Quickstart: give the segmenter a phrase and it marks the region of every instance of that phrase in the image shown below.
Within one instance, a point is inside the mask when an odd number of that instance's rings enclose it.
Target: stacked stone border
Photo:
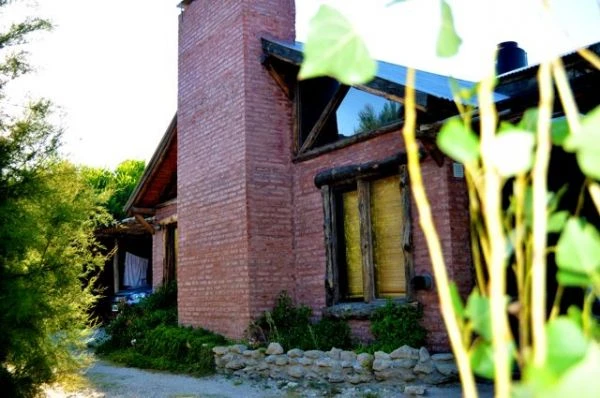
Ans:
[[[333,348],[329,351],[291,349],[286,354],[279,343],[271,343],[268,347],[252,350],[241,344],[213,348],[217,372],[245,377],[253,379],[266,378],[299,382],[304,381],[315,381],[319,382],[356,384],[377,382],[399,384],[414,383],[428,385],[436,385],[456,381],[458,374],[453,355],[448,353],[430,355],[425,347],[417,349],[405,345],[389,353],[377,351],[374,355],[366,353],[357,354],[354,352]]]

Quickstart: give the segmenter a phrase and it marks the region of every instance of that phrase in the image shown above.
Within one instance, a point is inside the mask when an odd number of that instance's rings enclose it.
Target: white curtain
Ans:
[[[123,284],[126,286],[135,287],[146,285],[146,279],[148,263],[148,259],[137,256],[130,253],[126,251],[125,260],[124,280]]]

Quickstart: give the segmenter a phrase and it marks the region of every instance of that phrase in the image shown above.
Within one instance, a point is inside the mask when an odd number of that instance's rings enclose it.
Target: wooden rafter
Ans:
[[[136,219],[149,233],[154,234],[155,232],[155,230],[153,226],[145,220],[143,216],[139,214],[135,214],[135,217]]]
[[[341,85],[336,91],[319,118],[302,144],[298,152],[300,154],[312,147],[332,113],[335,112],[350,88],[349,86]]]

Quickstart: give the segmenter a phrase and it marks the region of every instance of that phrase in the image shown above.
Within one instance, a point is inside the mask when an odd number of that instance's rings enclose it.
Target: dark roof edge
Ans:
[[[134,203],[139,200],[147,183],[156,172],[170,145],[175,136],[175,132],[177,127],[177,112],[172,119],[168,127],[145,170],[139,182],[123,208],[124,212],[128,215],[131,208],[134,207]]]
[[[518,84],[529,79],[537,83],[537,74],[540,64],[536,64],[503,74],[498,77],[498,83],[496,87],[496,91],[510,95],[517,91],[521,91],[524,89],[534,89],[530,86],[524,87]],[[588,63],[589,62],[579,55],[578,50],[559,56],[567,70],[575,65]],[[600,42],[598,42],[581,48],[585,48],[599,56],[600,54]]]

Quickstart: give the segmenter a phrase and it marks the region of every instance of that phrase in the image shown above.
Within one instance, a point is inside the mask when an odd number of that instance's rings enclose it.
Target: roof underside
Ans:
[[[136,213],[138,209],[153,209],[159,204],[177,197],[177,122],[175,116],[164,135],[152,158],[146,168],[136,188],[130,197],[124,209],[128,214]]]

